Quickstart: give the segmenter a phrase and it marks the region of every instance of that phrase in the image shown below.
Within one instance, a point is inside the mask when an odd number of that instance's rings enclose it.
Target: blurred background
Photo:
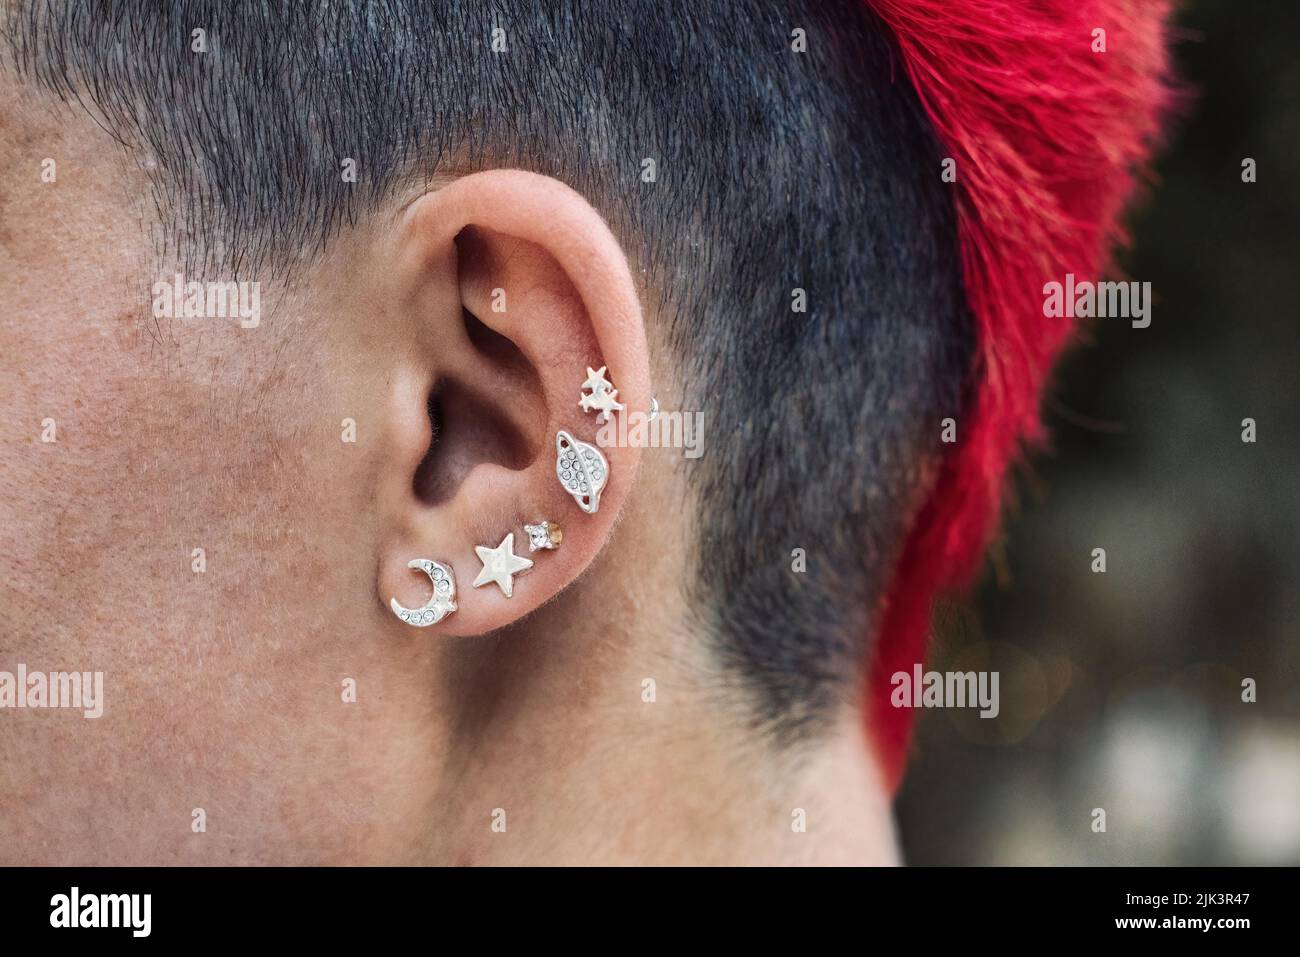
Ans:
[[[1152,282],[1155,301],[1150,328],[1133,330],[1126,321],[1095,321],[1063,364],[1045,408],[1055,447],[1021,473],[1001,544],[992,551],[983,580],[968,604],[941,610],[930,670],[999,670],[1001,715],[984,721],[973,711],[920,711],[914,754],[898,806],[904,858],[911,864],[1300,864],[1300,355],[1300,312],[1293,286],[1300,267],[1300,3],[1184,2],[1176,19],[1174,61],[1195,97],[1156,167],[1156,188],[1131,218],[1135,246],[1121,261],[1129,279]],[[1257,703],[1242,703],[1242,679],[1257,681]],[[1245,157],[1257,160],[1257,183],[1241,182]],[[1257,442],[1242,443],[1242,419],[1257,421]],[[1096,547],[1106,548],[1106,574],[1090,571]],[[1106,810],[1106,833],[1092,832],[1092,810]]]

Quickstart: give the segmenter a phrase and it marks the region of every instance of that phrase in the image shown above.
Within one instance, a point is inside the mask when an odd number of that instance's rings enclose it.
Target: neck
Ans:
[[[454,750],[440,777],[438,811],[449,816],[448,838],[429,848],[431,858],[442,863],[656,865],[892,864],[898,862],[888,796],[856,717],[847,717],[818,741],[795,753],[778,753],[737,715],[693,707],[661,685],[657,702],[644,701],[640,676],[630,672],[611,684],[616,694],[606,697],[594,683],[572,682],[545,701],[517,701],[486,724],[471,720],[475,738]]]
[[[736,706],[739,689],[722,689],[698,626],[680,616],[686,601],[676,597],[684,559],[670,544],[688,540],[689,528],[674,528],[669,517],[691,514],[669,500],[659,501],[642,488],[651,513],[619,525],[619,545],[562,601],[549,603],[513,629],[482,641],[441,645],[433,669],[438,729],[423,754],[435,754],[425,807],[404,818],[439,822],[410,854],[439,863],[578,864],[890,864],[898,861],[888,791],[874,761],[860,716],[847,705],[840,720],[814,741],[787,752],[777,750]]]

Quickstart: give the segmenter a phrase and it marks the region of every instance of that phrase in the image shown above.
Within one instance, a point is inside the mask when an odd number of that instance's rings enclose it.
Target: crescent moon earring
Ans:
[[[433,595],[423,606],[413,609],[404,608],[394,597],[390,601],[391,609],[402,621],[417,627],[426,627],[436,623],[457,610],[455,576],[450,566],[443,563],[426,559],[416,559],[408,562],[408,567],[422,571],[429,577],[433,586]]]

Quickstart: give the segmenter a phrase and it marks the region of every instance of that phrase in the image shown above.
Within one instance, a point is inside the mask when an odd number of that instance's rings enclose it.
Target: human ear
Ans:
[[[379,455],[381,528],[376,585],[376,613],[395,634],[462,636],[483,634],[512,623],[563,591],[600,553],[637,475],[639,449],[596,444],[603,414],[582,408],[583,383],[602,366],[626,411],[650,408],[649,363],[642,311],[625,254],[603,219],[582,196],[554,179],[524,171],[500,170],[470,174],[421,197],[401,213],[393,238],[392,269],[382,286],[395,331],[385,370],[388,385]],[[457,608],[427,629],[413,629],[391,609],[390,598],[406,608],[421,608],[431,595],[433,582],[407,563],[422,558],[454,570]],[[608,466],[599,498],[570,495],[557,473],[557,452],[564,454],[562,433],[597,450]],[[486,565],[476,548],[497,550],[513,534],[513,554],[534,563],[527,571],[505,576],[513,595],[497,579],[474,588]],[[558,548],[530,552],[525,524],[556,522],[564,536]]]

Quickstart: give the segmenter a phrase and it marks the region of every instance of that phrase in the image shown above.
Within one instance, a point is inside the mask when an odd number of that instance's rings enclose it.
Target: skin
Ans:
[[[586,366],[606,365],[628,409],[678,408],[672,367],[626,255],[586,199],[554,180],[518,171],[486,170],[413,190],[335,240],[317,262],[297,264],[291,291],[274,275],[244,277],[262,282],[261,324],[245,330],[233,319],[153,319],[149,289],[182,267],[158,259],[146,157],[120,148],[82,112],[59,108],[6,75],[0,84],[0,478],[0,669],[104,671],[106,705],[97,721],[70,710],[0,710],[0,864],[892,863],[896,857],[888,800],[852,701],[831,733],[795,754],[780,753],[749,725],[742,694],[725,686],[681,592],[693,561],[694,522],[679,452],[606,448],[612,477],[596,516],[583,515],[554,478],[555,430],[594,442],[596,417],[577,408]],[[416,607],[429,596],[429,581],[405,566],[419,556],[450,563],[457,573],[460,610],[433,628],[415,629],[395,619],[388,598]],[[508,600],[493,586],[475,590],[475,545],[495,545],[513,529],[517,552],[537,562]],[[522,525],[545,515],[565,528],[561,549],[529,555]],[[449,389],[432,456],[428,393]],[[42,158],[57,159],[57,182],[40,181]],[[507,311],[492,311],[492,289],[506,289]],[[41,442],[44,419],[56,421],[57,442]],[[470,333],[465,310],[497,335]],[[342,420],[356,421],[356,443],[342,441]],[[807,831],[792,830],[795,808],[806,811]],[[655,679],[655,702],[643,701],[643,679]],[[496,808],[505,809],[506,832],[491,829]],[[345,679],[355,680],[356,702],[342,700]],[[193,549],[204,549],[206,571],[193,570]],[[206,814],[206,831],[191,828],[196,807]]]

